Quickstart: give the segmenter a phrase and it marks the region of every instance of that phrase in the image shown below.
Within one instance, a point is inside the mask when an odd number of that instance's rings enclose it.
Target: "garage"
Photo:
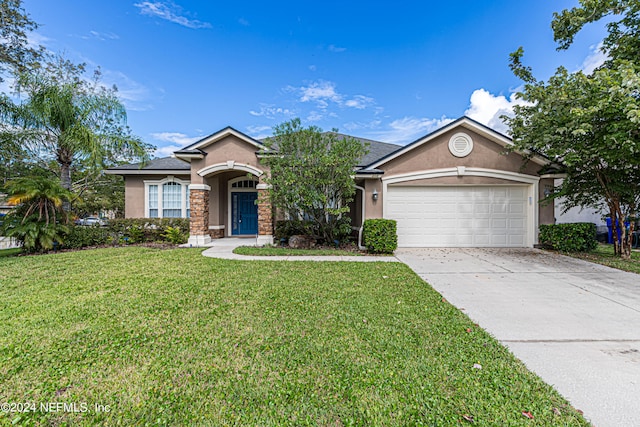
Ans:
[[[528,203],[531,185],[453,186],[413,186],[389,185],[385,197],[385,217],[397,220],[398,247],[526,247],[532,244],[528,234],[532,220]]]

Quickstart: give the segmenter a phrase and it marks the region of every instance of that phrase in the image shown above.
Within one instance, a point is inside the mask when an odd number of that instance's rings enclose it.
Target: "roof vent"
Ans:
[[[465,133],[457,133],[450,138],[448,146],[450,153],[457,157],[464,157],[470,154],[473,148],[473,141],[470,136]]]

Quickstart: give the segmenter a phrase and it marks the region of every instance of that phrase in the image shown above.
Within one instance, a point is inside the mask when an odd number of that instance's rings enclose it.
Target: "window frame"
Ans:
[[[173,176],[168,176],[159,180],[144,180],[144,218],[150,218],[149,197],[149,186],[154,185],[158,186],[157,202],[158,208],[158,214],[156,218],[163,218],[163,185],[167,183],[175,183],[181,186],[180,196],[181,198],[181,213],[180,218],[190,218],[187,215],[190,207],[186,200],[187,195],[189,192],[187,191],[190,181],[177,178]]]

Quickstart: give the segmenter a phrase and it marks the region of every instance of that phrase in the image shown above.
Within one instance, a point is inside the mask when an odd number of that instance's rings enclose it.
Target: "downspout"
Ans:
[[[363,187],[356,185],[355,188],[361,190],[362,194],[362,198],[361,203],[362,204],[361,211],[362,209],[361,216],[361,224],[358,230],[358,246],[359,250],[364,250],[367,248],[360,243],[362,243],[362,239],[363,227],[365,219],[365,191],[364,187]]]

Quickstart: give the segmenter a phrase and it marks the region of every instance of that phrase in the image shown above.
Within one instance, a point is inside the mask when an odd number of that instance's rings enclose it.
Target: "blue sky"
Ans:
[[[525,49],[525,61],[539,78],[547,78],[560,64],[572,71],[589,68],[603,59],[596,46],[604,34],[602,25],[588,25],[568,51],[556,52],[550,25],[553,12],[578,5],[576,1],[505,0],[487,1],[425,2],[334,1],[312,2],[228,2],[185,0],[24,0],[24,8],[41,26],[30,38],[77,62],[86,62],[90,67],[101,66],[106,84],[116,84],[128,112],[129,123],[135,134],[157,147],[159,157],[229,125],[254,137],[269,136],[272,126],[298,116],[305,125],[317,125],[324,129],[337,128],[344,133],[403,145],[465,114],[500,131],[506,131],[497,118],[514,104],[513,94],[522,83],[508,69],[508,54],[522,45]]]

